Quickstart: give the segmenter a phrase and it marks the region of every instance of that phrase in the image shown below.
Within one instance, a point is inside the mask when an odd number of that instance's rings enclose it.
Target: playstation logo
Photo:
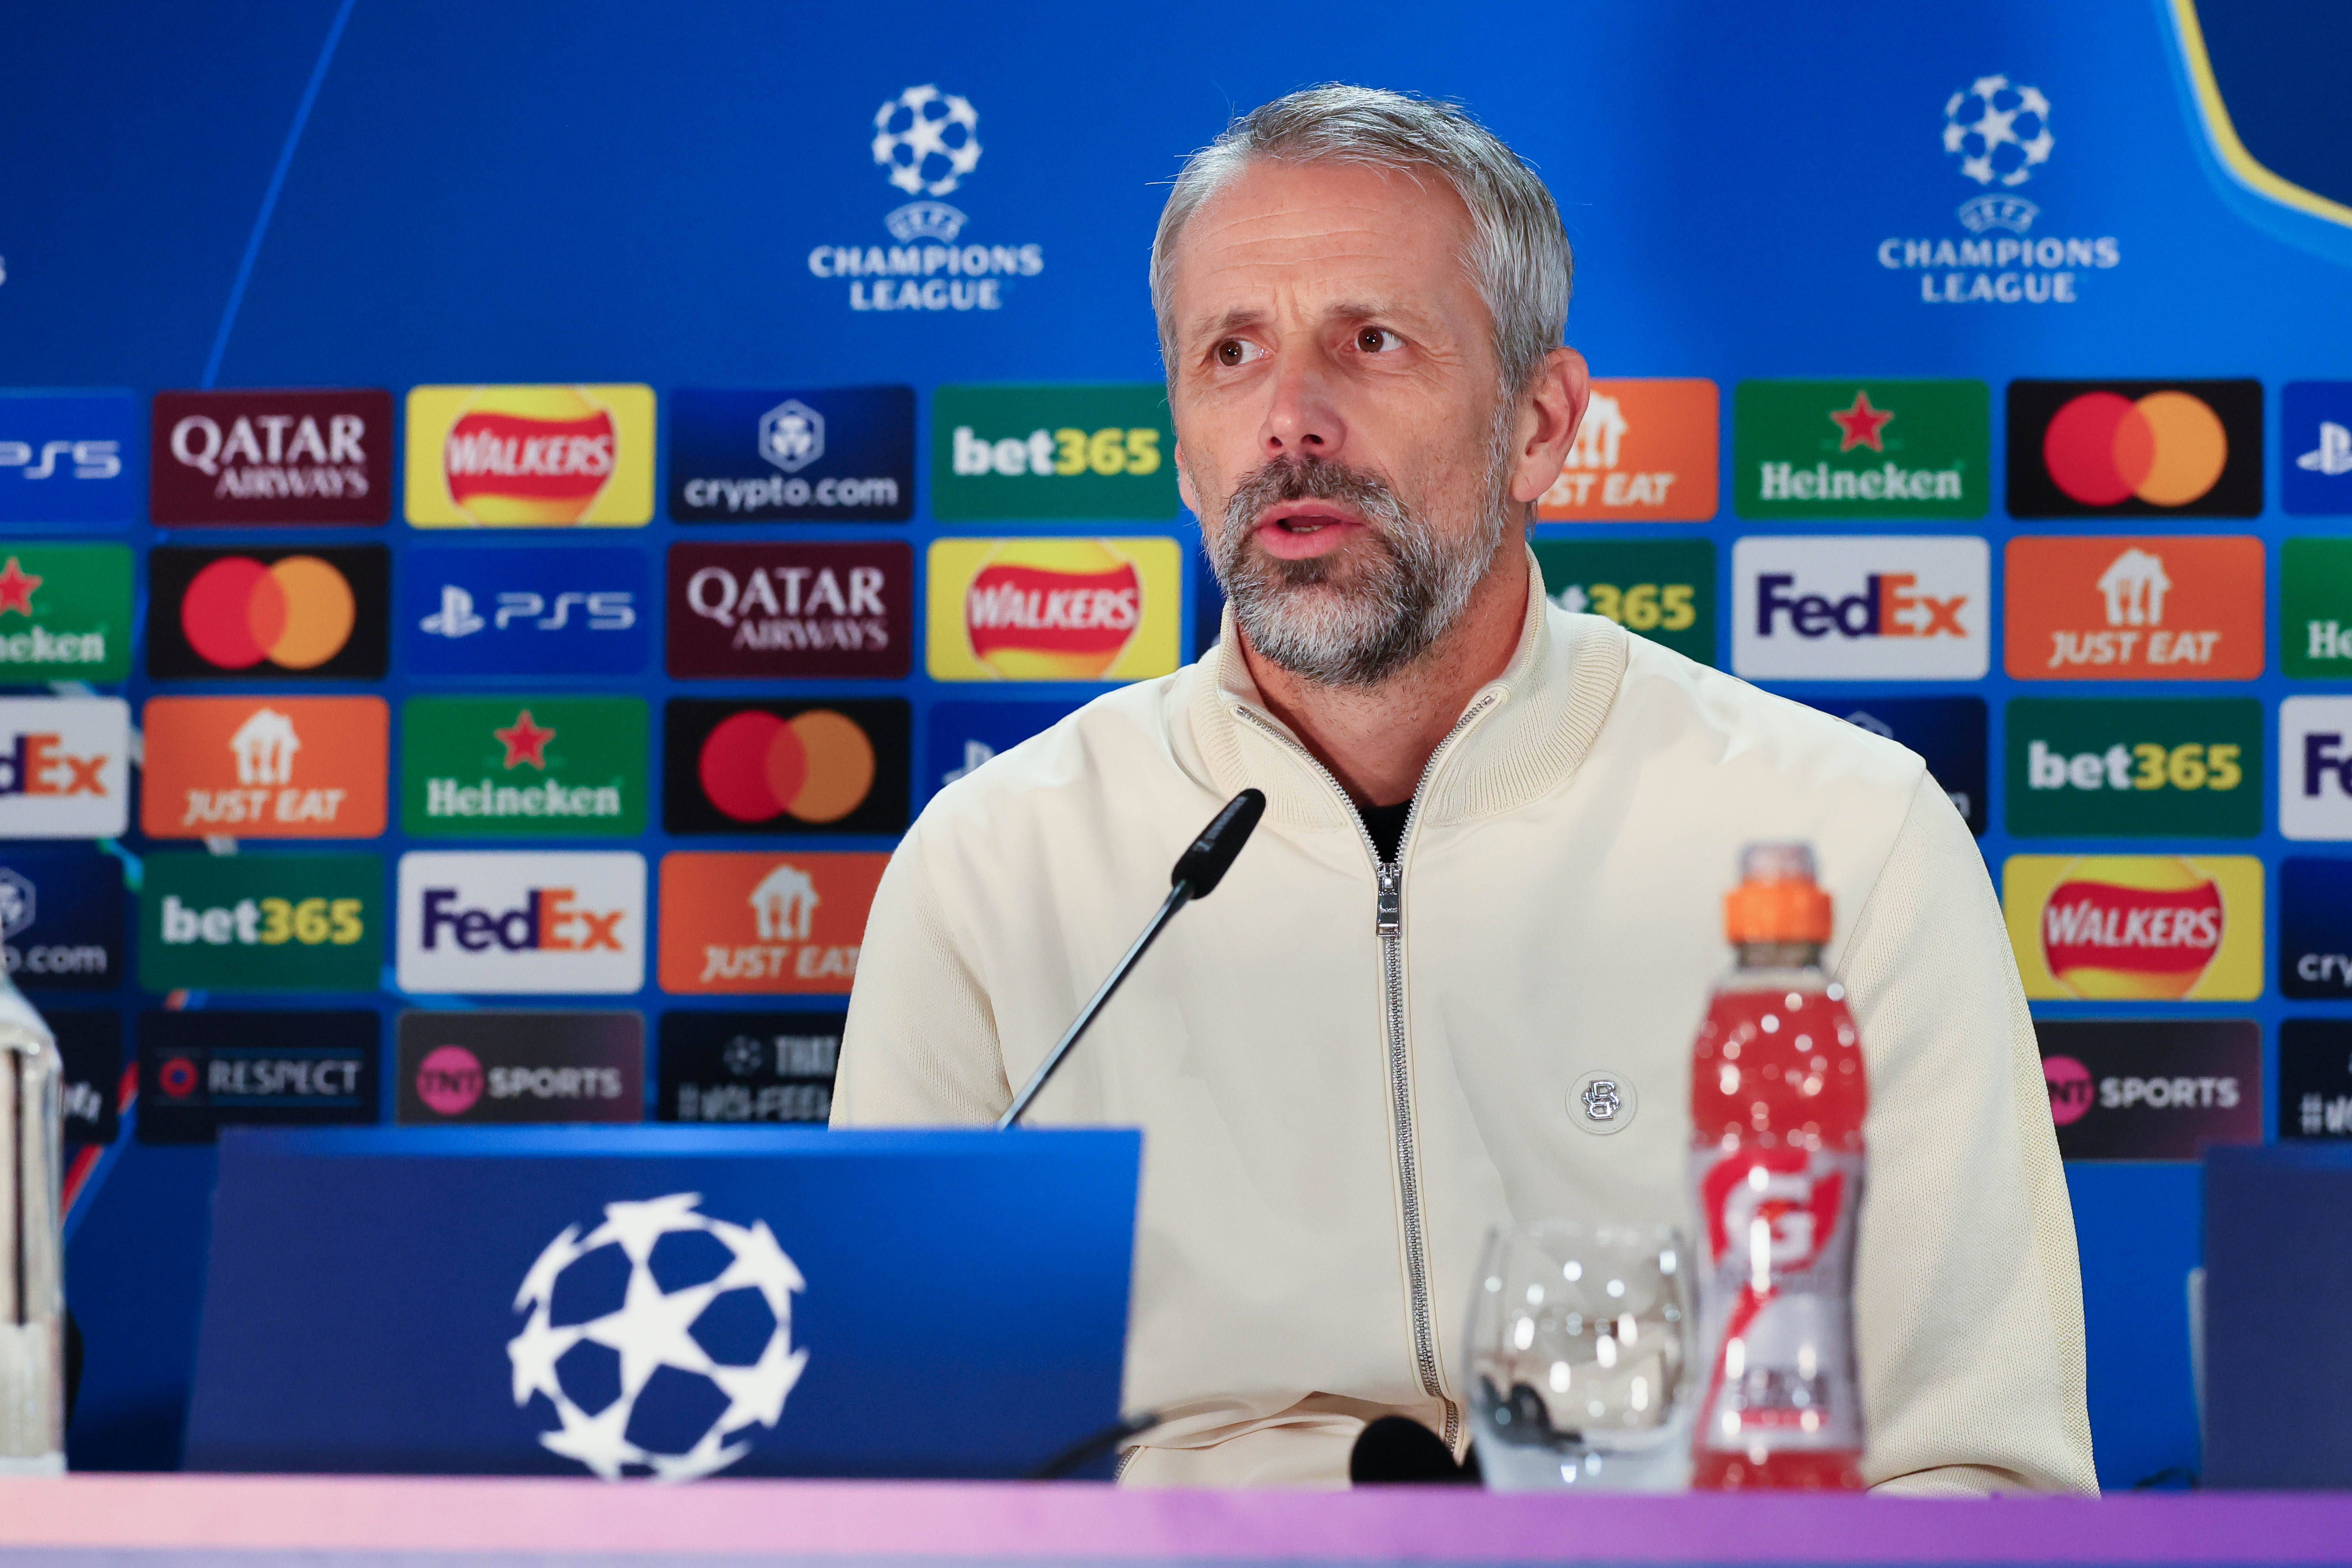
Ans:
[[[824,421],[822,415],[796,399],[790,399],[761,415],[759,428],[759,452],[766,461],[787,474],[795,473],[824,454]]]
[[[440,610],[423,618],[419,624],[422,630],[432,635],[452,638],[462,637],[482,630],[488,622],[475,612],[472,594],[461,587],[446,584],[442,586]]]
[[[2330,477],[2338,477],[2352,472],[2352,429],[2333,421],[2323,421],[2319,426],[2319,446],[2313,450],[2298,455],[2294,460],[2299,468]]]
[[[963,749],[963,764],[944,773],[942,777],[942,784],[951,784],[967,775],[997,754],[995,749],[979,740],[966,739]]]

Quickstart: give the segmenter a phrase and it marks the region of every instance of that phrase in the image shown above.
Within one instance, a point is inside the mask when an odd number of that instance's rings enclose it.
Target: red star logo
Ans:
[[[5,568],[0,568],[0,614],[14,612],[29,616],[34,614],[30,597],[46,579],[23,572],[17,557],[12,555],[7,558]]]
[[[1849,451],[1857,447],[1866,447],[1874,451],[1884,451],[1881,435],[1882,428],[1895,416],[1893,413],[1875,409],[1869,402],[1866,391],[1858,389],[1854,402],[1848,409],[1830,411],[1828,417],[1839,426],[1843,433],[1840,452]]]
[[[526,763],[544,771],[547,764],[544,753],[546,746],[556,735],[554,729],[537,727],[529,710],[523,709],[510,727],[493,731],[491,734],[506,747],[503,767],[509,769]]]

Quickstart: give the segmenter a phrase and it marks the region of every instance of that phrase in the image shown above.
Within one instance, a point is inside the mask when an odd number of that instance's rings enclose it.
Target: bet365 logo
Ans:
[[[2007,706],[2007,826],[2012,834],[2032,837],[2252,837],[2261,831],[2263,814],[2262,703],[2252,699],[2084,700],[2017,698]]]
[[[942,521],[1025,518],[1165,519],[1176,515],[1178,500],[1172,460],[1174,436],[1162,389],[1156,384],[942,386],[934,397],[933,511]]]

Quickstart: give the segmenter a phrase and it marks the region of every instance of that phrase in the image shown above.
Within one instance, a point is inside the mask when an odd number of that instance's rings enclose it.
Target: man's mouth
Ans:
[[[1282,559],[1306,559],[1328,553],[1341,547],[1349,538],[1368,527],[1361,520],[1321,502],[1293,502],[1276,507],[1261,516],[1255,531],[1258,544],[1270,554]]]

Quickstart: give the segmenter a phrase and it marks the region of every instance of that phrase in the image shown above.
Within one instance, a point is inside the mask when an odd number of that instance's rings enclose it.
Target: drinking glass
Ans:
[[[1691,1256],[1679,1232],[1670,1226],[1552,1220],[1496,1226],[1489,1232],[1473,1289],[1467,1346],[1479,1462],[1487,1487],[1504,1490],[1559,1489],[1672,1490],[1689,1484],[1688,1349],[1693,1330],[1688,1287]]]

